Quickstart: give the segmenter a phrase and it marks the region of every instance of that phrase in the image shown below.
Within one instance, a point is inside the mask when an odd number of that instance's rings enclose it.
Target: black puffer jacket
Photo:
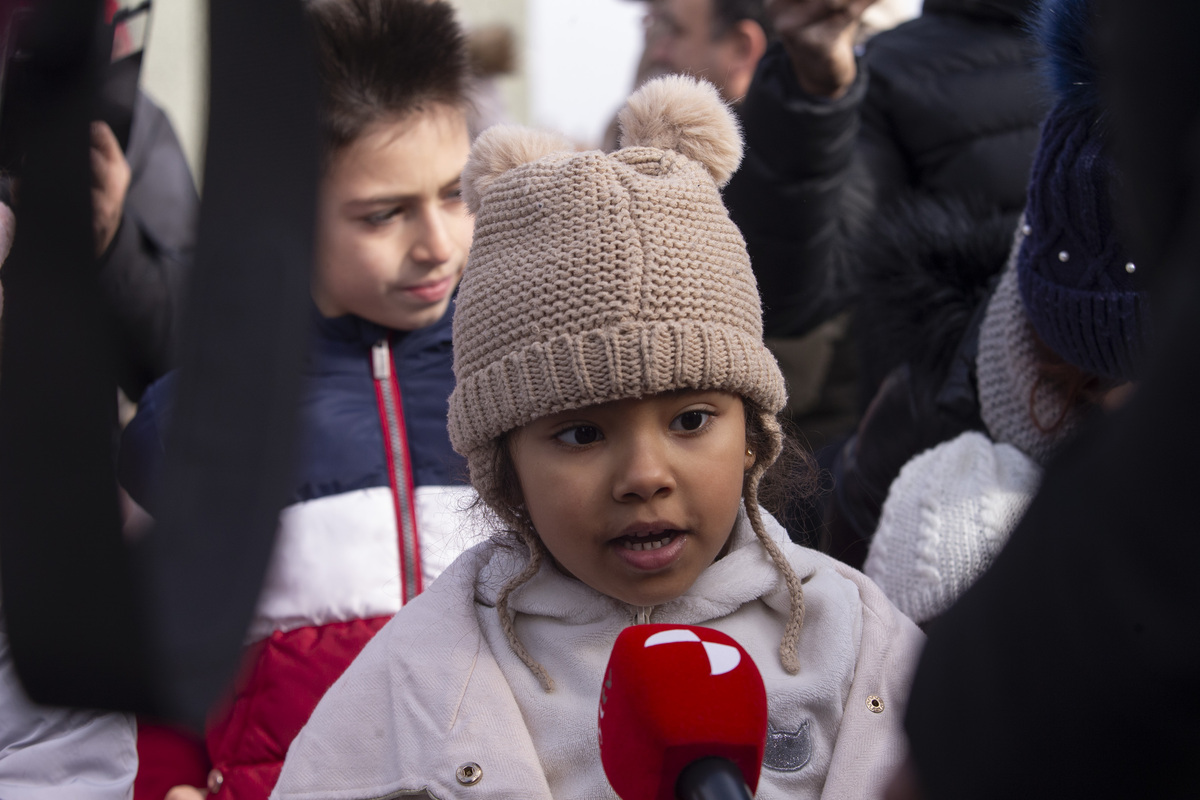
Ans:
[[[1048,107],[1036,65],[1037,48],[1025,35],[1022,19],[1032,0],[926,0],[922,16],[875,37],[867,45],[865,63],[869,72],[869,87],[862,109],[860,152],[866,163],[864,174],[873,179],[877,206],[881,209],[907,188],[938,195],[957,194],[986,198],[1014,217],[1024,205],[1026,182],[1039,135],[1038,126]]]
[[[764,301],[767,335],[803,335],[853,303],[860,286],[850,243],[869,234],[878,214],[887,213],[891,199],[914,192],[968,197],[994,204],[1014,221],[1024,202],[1024,190],[1046,105],[1037,71],[1035,48],[1026,38],[1022,21],[1033,0],[926,0],[923,16],[873,38],[867,46],[857,82],[836,102],[810,98],[799,89],[784,51],[776,44],[761,61],[753,83],[740,109],[748,148],[743,165],[724,192],[727,206],[746,238]]]

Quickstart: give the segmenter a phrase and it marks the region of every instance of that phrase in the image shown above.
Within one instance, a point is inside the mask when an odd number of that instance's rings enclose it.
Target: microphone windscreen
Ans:
[[[674,800],[676,782],[681,771],[695,760],[712,756],[723,757],[738,766],[751,792],[757,788],[767,737],[767,702],[761,675],[747,652],[731,637],[714,629],[693,626],[651,624],[628,627],[617,637],[605,674],[599,706],[599,733],[602,764],[612,788],[624,800]]]

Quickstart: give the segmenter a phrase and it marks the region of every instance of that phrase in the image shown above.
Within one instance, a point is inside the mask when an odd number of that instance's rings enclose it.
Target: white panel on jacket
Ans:
[[[282,510],[276,546],[247,639],[251,643],[280,630],[395,614],[401,606],[399,549],[394,502],[389,486],[354,491],[295,504]],[[459,486],[434,486],[415,489],[416,508],[425,587],[465,549],[479,540],[471,535],[473,490]]]

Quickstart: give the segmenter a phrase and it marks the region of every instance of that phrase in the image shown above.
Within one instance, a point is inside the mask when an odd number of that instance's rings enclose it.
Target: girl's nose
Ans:
[[[613,497],[620,502],[647,501],[654,497],[669,494],[676,486],[675,478],[665,444],[655,437],[643,436],[630,441],[622,450],[613,483]]]

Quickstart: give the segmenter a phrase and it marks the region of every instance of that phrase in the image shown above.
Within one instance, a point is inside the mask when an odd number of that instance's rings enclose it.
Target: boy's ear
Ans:
[[[470,156],[462,174],[462,189],[464,199],[472,215],[478,213],[481,197],[499,176],[516,167],[558,152],[571,153],[574,149],[569,140],[557,133],[506,125],[496,125],[484,131],[475,141]]]
[[[742,19],[737,22],[734,28],[734,32],[736,36],[738,54],[744,58],[753,69],[764,54],[768,46],[767,36],[760,24],[750,19]]]
[[[734,102],[739,101],[745,94],[752,79],[759,61],[765,53],[768,46],[766,34],[759,23],[750,19],[742,19],[737,22],[733,28],[726,33],[725,39],[728,46],[729,70],[735,74],[727,77],[725,86],[726,96]]]

